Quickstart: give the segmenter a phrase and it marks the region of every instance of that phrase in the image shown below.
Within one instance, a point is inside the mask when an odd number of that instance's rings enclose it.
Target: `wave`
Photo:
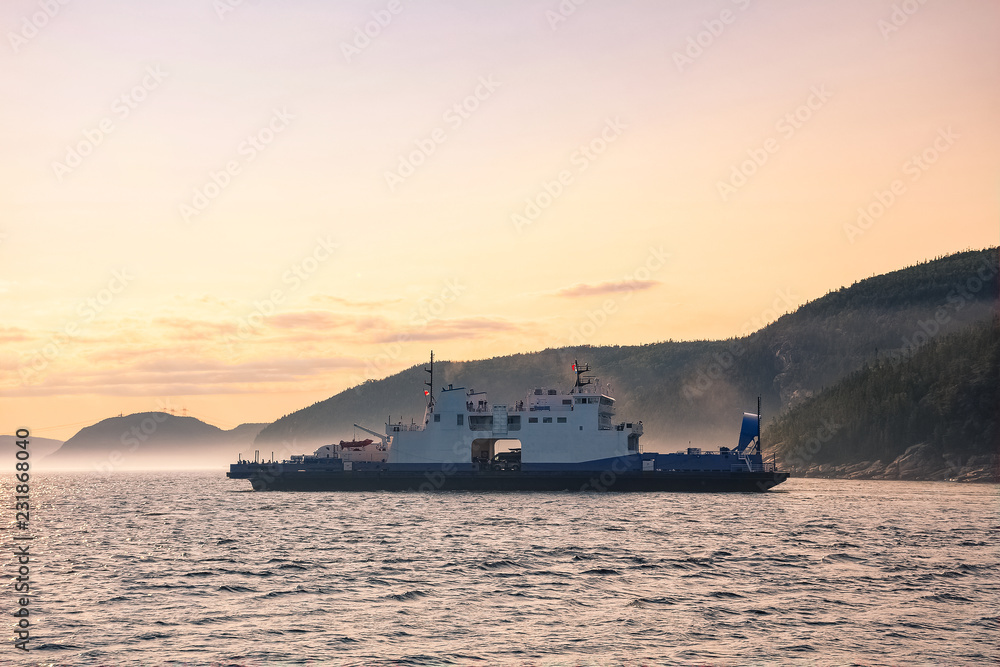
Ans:
[[[408,601],[417,599],[427,597],[428,593],[418,590],[414,590],[399,594],[390,594],[382,597],[382,599],[398,601]]]
[[[922,596],[921,599],[938,602],[972,602],[972,599],[963,596],[947,593],[940,593],[938,594]]]

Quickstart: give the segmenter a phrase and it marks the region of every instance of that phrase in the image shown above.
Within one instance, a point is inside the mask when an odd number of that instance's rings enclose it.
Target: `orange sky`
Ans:
[[[6,95],[0,110],[0,297],[3,301],[0,433],[26,426],[38,435],[66,439],[83,425],[123,412],[175,408],[224,427],[274,419],[358,383],[422,362],[432,347],[440,359],[479,358],[577,343],[623,344],[734,336],[841,285],[949,252],[997,244],[1000,89],[1000,5],[979,1],[795,3],[742,0],[596,3],[519,1],[478,6],[455,2],[328,3],[302,0],[53,3],[48,16],[37,2],[10,0],[0,12],[5,38],[0,76]]]

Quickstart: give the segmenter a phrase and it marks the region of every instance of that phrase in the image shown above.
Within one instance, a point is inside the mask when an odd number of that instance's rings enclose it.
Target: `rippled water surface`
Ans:
[[[32,492],[33,641],[27,655],[11,647],[15,566],[8,547],[2,556],[7,645],[0,647],[0,664],[213,664],[226,665],[321,664],[481,665],[996,664],[1000,591],[1000,525],[997,486],[794,479],[765,494],[696,494],[256,493],[218,473],[176,474],[36,475]],[[5,546],[12,542],[10,475],[2,482]]]

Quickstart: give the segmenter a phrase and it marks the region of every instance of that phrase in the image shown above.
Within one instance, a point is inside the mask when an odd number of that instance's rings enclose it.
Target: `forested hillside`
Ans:
[[[995,317],[954,334],[932,339],[901,357],[878,360],[853,373],[829,389],[795,407],[764,430],[764,443],[773,446],[784,463],[801,473],[824,466],[853,466],[870,476],[895,476],[889,465],[910,451],[916,474],[906,476],[933,479],[956,477],[963,467],[984,467],[997,455],[1000,442],[997,411],[1000,404],[1000,320]],[[859,468],[859,462],[881,463]]]
[[[719,341],[664,342],[638,346],[570,347],[476,361],[436,363],[437,382],[490,391],[489,400],[497,403],[521,400],[529,388],[542,385],[564,387],[573,384],[572,361],[591,363],[596,375],[612,385],[621,418],[644,420],[646,448],[696,445],[712,448],[735,441],[741,412],[755,408],[757,395],[762,397],[765,420],[782,413],[864,366],[877,360],[907,355],[907,349],[993,316],[998,290],[998,249],[957,253],[884,275],[868,278],[812,301],[749,336]],[[387,418],[420,419],[425,405],[423,364],[384,379],[365,383],[279,419],[261,432],[256,443],[264,449],[303,451],[314,445],[351,437],[355,422],[380,431]]]

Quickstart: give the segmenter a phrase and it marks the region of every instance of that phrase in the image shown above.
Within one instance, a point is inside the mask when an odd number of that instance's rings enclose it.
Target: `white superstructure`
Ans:
[[[536,388],[528,392],[525,399],[512,405],[491,403],[484,393],[449,385],[435,398],[432,387],[422,424],[393,423],[385,425],[389,441],[387,462],[393,467],[406,468],[448,463],[460,467],[475,467],[489,464],[498,452],[520,446],[520,464],[527,469],[543,470],[551,464],[561,468],[640,453],[639,438],[642,433],[642,422],[615,422],[615,400],[599,381],[582,376],[590,369],[574,365],[578,381],[569,392],[546,388]]]

